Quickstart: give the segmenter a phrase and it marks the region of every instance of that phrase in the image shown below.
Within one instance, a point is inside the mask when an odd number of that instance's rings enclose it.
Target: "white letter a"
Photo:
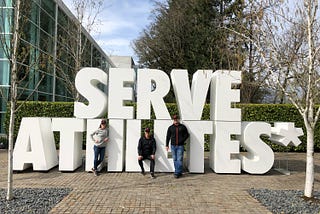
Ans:
[[[54,141],[53,133],[51,129],[51,118],[23,118],[21,122],[20,129],[18,134],[17,139],[13,153],[13,170],[23,170],[27,168],[33,163],[33,170],[46,171],[58,165],[58,161],[56,149]]]

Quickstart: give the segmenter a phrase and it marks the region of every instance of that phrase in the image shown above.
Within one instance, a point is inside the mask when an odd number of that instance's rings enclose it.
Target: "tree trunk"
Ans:
[[[307,131],[307,147],[306,166],[306,172],[305,185],[304,196],[308,197],[309,198],[313,197],[313,193],[314,175],[314,130],[310,127],[306,127]]]
[[[8,155],[8,174],[7,195],[6,199],[8,200],[12,200],[13,198],[13,144],[14,138],[13,136],[14,130],[15,112],[14,114],[15,106],[15,101],[12,101],[10,107],[10,113],[9,132],[9,136]]]
[[[10,100],[11,105],[10,107],[10,111],[9,134],[8,157],[8,184],[7,195],[6,199],[9,200],[13,199],[13,150],[14,132],[15,116],[16,106],[18,81],[17,76],[18,69],[17,66],[17,59],[19,39],[19,26],[20,12],[21,0],[16,0],[15,3],[16,3],[14,9],[14,16],[12,45],[10,64],[11,62],[11,86],[10,93],[11,91]]]
[[[9,131],[9,135],[8,156],[8,175],[7,196],[7,200],[12,200],[13,198],[13,150],[14,134],[15,114],[16,107],[17,89],[17,74],[16,76],[17,68],[17,63],[13,63],[13,65],[11,71],[11,93],[10,112]],[[13,61],[16,62],[15,59],[17,58],[13,57]]]

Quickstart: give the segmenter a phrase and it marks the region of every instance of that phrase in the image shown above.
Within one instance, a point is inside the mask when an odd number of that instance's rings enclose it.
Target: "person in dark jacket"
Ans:
[[[143,136],[139,139],[138,148],[138,162],[141,168],[141,174],[145,175],[145,172],[143,164],[143,160],[147,159],[150,160],[150,169],[151,177],[154,178],[155,178],[154,172],[155,164],[155,158],[156,146],[156,142],[153,136],[151,136],[150,132],[150,128],[146,127],[144,132],[144,136]]]
[[[183,165],[184,145],[189,136],[189,133],[185,125],[181,124],[178,116],[174,114],[173,119],[173,123],[172,125],[168,127],[166,138],[166,149],[168,152],[169,148],[169,143],[171,140],[171,148],[172,156],[174,163],[174,169],[175,167],[174,177],[177,178],[182,177]]]

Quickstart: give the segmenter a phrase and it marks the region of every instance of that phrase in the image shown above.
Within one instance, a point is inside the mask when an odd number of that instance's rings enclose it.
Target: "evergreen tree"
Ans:
[[[241,14],[243,4],[241,0],[236,1],[226,0],[194,0],[190,1],[178,0],[168,0],[164,3],[159,3],[155,11],[154,22],[144,30],[139,38],[135,40],[133,45],[136,53],[139,58],[139,63],[144,67],[161,69],[169,73],[172,69],[177,68],[188,69],[189,74],[193,74],[197,69],[238,69],[243,62],[239,49],[241,46],[235,46],[235,41],[230,32],[221,27],[224,25],[230,25],[228,20],[234,19]]]

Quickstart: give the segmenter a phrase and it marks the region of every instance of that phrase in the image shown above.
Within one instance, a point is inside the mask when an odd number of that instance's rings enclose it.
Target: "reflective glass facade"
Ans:
[[[59,69],[71,74],[75,65],[75,61],[70,48],[70,42],[74,36],[71,29],[75,28],[75,18],[62,2],[61,0],[30,0],[26,1],[22,1],[23,6],[22,33],[19,45],[19,52],[23,53],[19,59],[19,71],[22,81],[19,85],[19,99],[23,100],[27,99],[37,101],[74,101],[73,97],[68,89],[66,79],[63,75],[59,75]],[[97,67],[102,69],[107,72],[109,67],[114,67],[112,62],[87,32],[83,31],[82,36],[85,46],[85,51],[82,56],[81,67]],[[6,48],[1,41],[0,46],[0,88],[1,92],[0,97],[0,133],[4,133],[4,116],[6,112],[6,106],[10,88],[10,65],[7,57]],[[10,43],[11,30],[10,26],[13,9],[11,0],[0,0],[0,32],[3,38],[7,38],[6,43]]]

